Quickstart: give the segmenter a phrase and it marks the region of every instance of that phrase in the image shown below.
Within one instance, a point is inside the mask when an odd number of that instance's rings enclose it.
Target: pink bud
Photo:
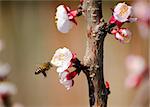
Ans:
[[[77,57],[76,53],[72,53],[72,59],[76,59]]]
[[[116,28],[115,30],[114,28],[111,32],[112,34],[116,34],[117,32]]]
[[[110,88],[110,85],[108,81],[106,81],[106,85],[105,85],[107,89]]]

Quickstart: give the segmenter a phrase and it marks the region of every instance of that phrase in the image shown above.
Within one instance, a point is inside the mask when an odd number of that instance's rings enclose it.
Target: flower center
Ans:
[[[65,55],[63,54],[61,54],[54,57],[54,62],[61,61],[65,60]]]
[[[65,59],[65,55],[64,54],[60,54],[59,56],[59,60],[64,60]]]
[[[124,16],[126,13],[128,9],[128,6],[126,5],[122,5],[120,9],[120,13],[119,14],[120,16]]]

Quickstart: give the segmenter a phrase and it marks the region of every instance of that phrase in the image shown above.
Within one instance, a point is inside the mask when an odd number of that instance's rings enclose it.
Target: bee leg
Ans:
[[[41,71],[36,72],[38,71],[35,72],[36,75],[41,73]]]
[[[41,73],[45,76],[43,77],[47,77],[47,75],[45,71],[44,71]]]

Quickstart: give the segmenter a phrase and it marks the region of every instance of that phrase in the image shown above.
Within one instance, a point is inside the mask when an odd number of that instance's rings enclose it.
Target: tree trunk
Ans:
[[[107,94],[105,94],[106,89],[104,80],[103,69],[103,50],[104,40],[107,33],[106,31],[102,32],[98,29],[105,27],[105,24],[103,24],[102,19],[102,1],[100,0],[84,0],[83,4],[83,8],[87,22],[87,31],[88,29],[87,38],[87,43],[86,52],[84,58],[84,65],[89,67],[88,71],[85,72],[85,73],[87,77],[89,88],[89,97],[90,107],[96,106],[97,107],[106,107],[107,105]]]

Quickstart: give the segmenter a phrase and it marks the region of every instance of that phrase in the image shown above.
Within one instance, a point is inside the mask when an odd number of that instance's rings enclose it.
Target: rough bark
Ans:
[[[89,67],[90,68],[86,71],[85,72],[88,82],[89,88],[89,97],[90,107],[96,106],[97,107],[106,107],[107,105],[107,97],[105,84],[104,80],[103,69],[103,50],[104,40],[107,33],[105,30],[99,30],[102,29],[106,26],[105,25],[102,21],[102,1],[100,0],[84,0],[83,4],[83,8],[87,22],[87,43],[86,52],[84,58],[84,65]],[[104,32],[101,32],[102,31]]]

